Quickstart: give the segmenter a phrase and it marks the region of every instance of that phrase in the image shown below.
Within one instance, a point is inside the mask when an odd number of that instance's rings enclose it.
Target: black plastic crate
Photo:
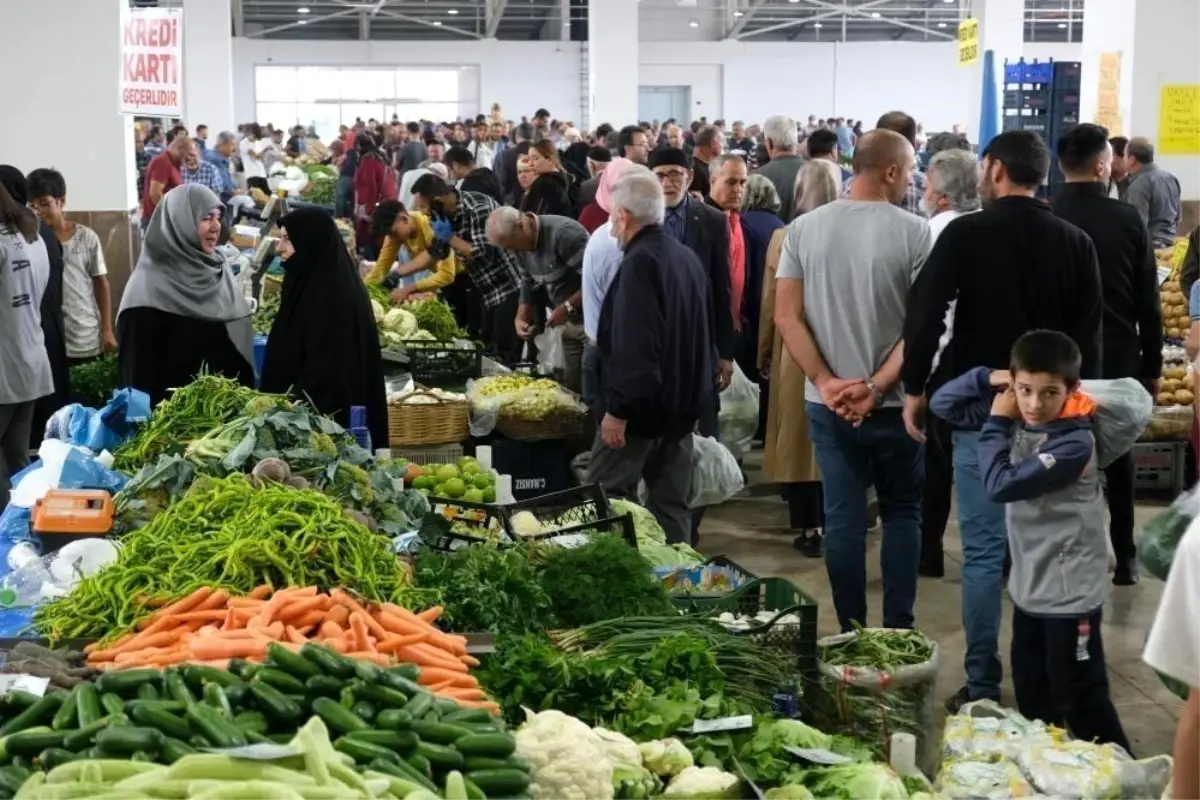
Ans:
[[[504,507],[508,530],[513,539],[537,541],[584,536],[612,532],[619,533],[636,548],[636,535],[630,515],[616,515],[602,487],[598,484],[587,484],[519,501]],[[526,536],[519,535],[513,520],[522,513],[531,514],[539,524],[553,530]]]
[[[673,596],[671,601],[682,610],[716,617],[726,612],[748,616],[752,616],[761,611],[772,612],[769,618],[743,629],[730,629],[737,635],[751,636],[778,650],[794,662],[797,674],[807,683],[817,679],[817,634],[818,602],[787,579],[775,577],[753,579],[738,589],[722,597]]]
[[[482,373],[483,350],[477,343],[461,346],[440,342],[407,341],[405,345],[405,352],[408,357],[409,369],[414,381],[426,386],[445,387],[448,383],[456,386],[464,385],[467,380],[479,378]]]
[[[492,464],[498,472],[512,476],[512,495],[519,500],[530,499],[568,489],[570,472],[570,451],[566,441],[559,439],[550,439],[539,441],[520,441],[494,435],[482,443],[492,446]]]

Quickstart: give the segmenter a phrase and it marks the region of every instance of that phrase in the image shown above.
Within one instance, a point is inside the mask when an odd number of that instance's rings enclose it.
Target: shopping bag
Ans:
[[[1081,390],[1095,401],[1097,407],[1093,417],[1093,430],[1096,440],[1099,467],[1104,468],[1129,451],[1145,429],[1153,412],[1154,402],[1150,394],[1138,380],[1131,378],[1108,380],[1085,380],[1081,382]]]
[[[693,434],[693,469],[688,498],[688,506],[693,509],[721,503],[731,498],[744,487],[744,478],[740,467],[728,448],[716,439]]]
[[[538,362],[542,374],[553,374],[558,371],[565,370],[567,365],[563,342],[564,326],[548,327],[533,339],[538,352]]]
[[[735,362],[730,383],[720,394],[720,407],[718,417],[718,440],[727,447],[736,460],[740,460],[749,452],[759,423],[759,408],[761,389],[743,373]]]

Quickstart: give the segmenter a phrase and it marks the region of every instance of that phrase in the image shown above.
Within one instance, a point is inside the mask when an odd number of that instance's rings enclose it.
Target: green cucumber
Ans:
[[[245,734],[230,721],[224,718],[218,710],[206,705],[197,703],[188,707],[187,712],[189,722],[196,731],[206,739],[211,746],[223,748],[244,746],[248,743]]]
[[[408,712],[402,709],[393,709],[389,708],[379,712],[374,721],[375,727],[383,730],[402,731],[410,730],[412,725],[412,717]]]
[[[73,752],[78,752],[91,746],[97,733],[106,728],[113,721],[113,717],[102,717],[89,725],[68,732],[64,738],[62,747]]]
[[[464,777],[464,782],[468,800],[487,800],[486,795],[478,785],[471,781],[469,777]]]
[[[21,732],[34,727],[47,725],[53,720],[64,701],[64,693],[56,692],[44,696],[0,726],[0,737]]]
[[[369,661],[355,661],[355,673],[357,677],[365,683],[372,684],[379,682],[383,672],[382,668]]]
[[[366,700],[359,700],[351,708],[352,713],[369,723],[373,722],[377,714],[377,710],[374,704]]]
[[[187,721],[169,712],[145,705],[137,705],[131,711],[132,720],[142,726],[156,728],[165,735],[185,740],[190,734],[190,728]]]
[[[307,679],[304,684],[307,694],[312,697],[322,696],[334,698],[338,697],[340,692],[344,685],[342,680],[332,676],[326,675],[319,675]]]
[[[370,768],[401,779],[415,782],[431,791],[437,791],[437,787],[432,781],[427,773],[423,773],[403,759],[393,761],[382,759],[376,759],[369,763]]]
[[[507,758],[515,752],[516,746],[514,737],[508,734],[500,733],[488,733],[482,734],[472,733],[453,740],[454,747],[467,757],[480,756],[496,758]],[[414,728],[422,738],[427,738],[421,733],[419,728]]]
[[[163,673],[163,681],[165,693],[169,698],[189,705],[196,702],[196,697],[189,688],[181,672],[174,668],[168,667]]]
[[[383,672],[379,683],[402,692],[411,698],[423,694],[429,694],[428,690],[417,683],[415,677],[409,678],[408,673],[397,671],[402,668],[393,668]]]
[[[151,683],[143,683],[138,686],[136,695],[137,699],[155,701],[161,699],[161,695],[157,687]]]
[[[349,732],[345,737],[358,741],[365,741],[398,752],[406,753],[415,750],[419,740],[416,735],[408,731],[403,732],[383,730],[366,730]]]
[[[54,730],[64,730],[75,729],[77,722],[77,713],[78,685],[69,694],[55,713],[52,719],[51,726]]]
[[[106,692],[100,696],[100,702],[103,712],[108,715],[122,714],[125,713],[125,702],[117,693]]]
[[[267,733],[269,726],[265,716],[261,712],[255,711],[244,711],[233,717],[233,723],[240,729],[247,734],[251,732],[263,734]]]
[[[120,695],[127,694],[131,695],[135,694],[142,683],[148,682],[157,686],[162,682],[163,674],[160,670],[152,668],[140,668],[124,670],[109,670],[102,674],[96,681],[96,687],[100,693],[114,693]]]
[[[126,726],[128,727],[110,727],[96,734],[96,745],[104,752],[114,755],[131,756],[140,752],[158,753],[166,737],[158,728]]]
[[[270,685],[256,681],[249,684],[249,692],[253,697],[258,708],[276,725],[288,725],[296,723],[302,715],[302,709],[298,704]]]
[[[297,678],[301,681],[313,676],[323,674],[322,669],[306,658],[284,647],[276,642],[271,642],[267,648],[268,663],[277,667]]]
[[[223,690],[232,707],[237,708],[245,704],[248,693],[248,684],[239,680],[223,687]]]
[[[460,708],[442,717],[442,721],[448,723],[464,723],[491,724],[495,722],[495,718],[486,709],[478,708]]]
[[[529,762],[518,757],[498,758],[483,756],[466,756],[465,763],[468,772],[501,769],[514,769],[529,772],[531,768]]]
[[[391,708],[396,709],[401,709],[405,707],[409,700],[407,696],[398,690],[381,685],[369,684],[359,689],[358,694],[371,702],[381,709]]]
[[[16,715],[32,706],[40,700],[41,696],[22,690],[14,690],[0,696],[0,715]]]
[[[135,699],[124,702],[123,708],[126,713],[132,714],[133,710],[138,707],[145,707],[169,713],[181,713],[185,711],[188,704],[173,700],[145,700]]]
[[[35,762],[42,771],[48,772],[58,766],[84,757],[81,755],[59,747],[52,747],[45,750],[36,757]]]
[[[475,784],[489,797],[512,797],[527,792],[530,782],[529,775],[519,770],[509,769],[500,769],[496,770],[483,770],[470,772],[466,777]]]
[[[312,704],[314,712],[331,728],[340,733],[347,733],[358,730],[368,730],[371,726],[352,712],[329,698],[321,697],[313,700]]]
[[[213,683],[226,687],[239,681],[239,676],[228,670],[206,665],[188,665],[183,667],[181,671],[190,687],[198,692],[202,691],[204,684]]]
[[[398,675],[412,681],[416,681],[419,677],[420,673],[420,669],[416,664],[405,663],[392,667],[386,668],[385,673]]]
[[[446,714],[453,713],[461,708],[456,701],[448,698],[435,697],[434,704],[434,708],[440,717]]]
[[[343,736],[334,742],[335,749],[350,756],[359,764],[368,764],[374,760],[378,759],[395,762],[399,761],[400,757],[393,750],[368,742]]]
[[[7,797],[13,797],[21,788],[29,776],[30,771],[17,766],[10,765],[0,768],[0,793]]]
[[[160,757],[163,762],[167,764],[172,764],[176,761],[185,756],[199,752],[183,740],[169,736],[164,738],[164,742],[160,749]]]
[[[77,706],[77,719],[78,727],[82,729],[92,724],[103,716],[100,700],[100,695],[94,684],[89,682],[85,682],[78,685]]]
[[[412,723],[411,730],[417,734],[423,741],[428,742],[447,745],[456,743],[460,739],[467,737],[474,736],[470,730],[456,725],[440,722],[427,722],[420,719]],[[481,755],[492,755],[492,753],[477,752],[472,754]]]
[[[213,682],[205,684],[202,692],[203,698],[203,703],[214,708],[226,718],[233,719],[233,713],[231,705],[221,685],[217,683]]]
[[[413,695],[409,702],[405,705],[403,710],[407,711],[413,720],[420,720],[433,706],[433,696],[426,691],[422,691]]]
[[[240,679],[247,679],[243,675],[243,670],[252,663],[242,658],[235,658],[230,660],[226,668],[229,673]]]
[[[255,676],[253,681],[266,683],[287,694],[296,694],[305,692],[306,688],[304,681],[295,677],[291,674],[280,669],[272,668],[265,668],[258,671]]]
[[[429,779],[431,779],[433,774],[432,765],[429,759],[419,752],[406,756],[403,760],[415,770]]]
[[[310,642],[301,647],[299,655],[313,664],[326,676],[337,678],[343,681],[352,677],[355,673],[355,662],[336,652]]]
[[[47,728],[38,728],[11,734],[4,739],[4,750],[7,755],[15,758],[19,757],[32,758],[49,748],[62,747],[67,731],[54,731]]]
[[[454,748],[422,740],[417,747],[417,755],[423,757],[429,761],[432,769],[439,772],[452,769],[461,769],[464,765],[464,756]]]

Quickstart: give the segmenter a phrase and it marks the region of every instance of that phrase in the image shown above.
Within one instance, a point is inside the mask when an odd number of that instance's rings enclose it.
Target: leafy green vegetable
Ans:
[[[821,660],[827,664],[866,667],[892,672],[899,667],[923,664],[932,658],[932,647],[926,637],[918,631],[910,630],[872,629],[858,627],[855,635],[839,642],[822,646],[820,654]]]
[[[560,626],[573,628],[620,617],[666,615],[671,613],[672,607],[667,592],[653,576],[649,564],[641,554],[618,536],[606,535],[592,538],[588,543],[578,547],[549,547],[542,552],[540,567],[540,580],[550,599],[554,615]]]
[[[876,798],[880,800],[907,800],[908,793],[902,780],[889,766],[877,763],[851,763],[809,769],[800,774],[801,782],[815,797],[831,800],[855,800],[859,798]]]
[[[532,549],[525,547],[500,548],[480,544],[445,554],[423,548],[414,560],[414,581],[417,586],[432,592],[431,600],[443,606],[443,620],[452,630],[489,632],[499,635],[541,631],[554,627],[551,600],[539,579],[532,557]]]
[[[406,309],[414,314],[417,320],[419,328],[427,331],[440,341],[449,341],[455,338],[458,332],[458,326],[452,311],[447,304],[439,300],[430,299],[415,302],[404,305]]]
[[[790,784],[789,785],[768,789],[764,794],[765,800],[814,800],[812,793],[802,785]]]
[[[106,405],[119,383],[117,360],[116,355],[105,355],[97,359],[72,366],[69,371],[70,375],[69,379],[72,401],[93,408],[101,408]]]

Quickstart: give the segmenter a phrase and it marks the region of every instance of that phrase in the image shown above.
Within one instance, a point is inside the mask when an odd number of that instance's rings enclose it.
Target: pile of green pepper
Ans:
[[[407,583],[407,573],[397,560],[386,537],[374,534],[347,516],[338,501],[317,491],[266,483],[256,488],[243,473],[220,478],[200,477],[180,500],[156,516],[149,524],[123,536],[118,560],[96,574],[82,579],[69,594],[36,607],[35,626],[51,640],[118,636],[150,612],[146,601],[184,596],[203,585],[245,594],[258,585],[287,586],[351,587],[370,600],[396,600]]]

